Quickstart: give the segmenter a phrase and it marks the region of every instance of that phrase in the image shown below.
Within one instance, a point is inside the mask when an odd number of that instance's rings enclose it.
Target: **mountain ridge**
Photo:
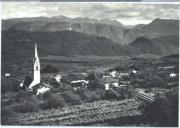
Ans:
[[[105,56],[127,56],[145,54],[167,55],[171,54],[178,53],[178,44],[179,46],[178,38],[180,37],[174,36],[170,36],[162,37],[151,39],[147,39],[143,37],[144,38],[142,41],[142,37],[137,38],[137,39],[130,44],[128,45],[121,45],[113,42],[110,38],[105,38],[107,37],[93,35],[80,32],[72,31],[50,32],[45,32],[13,31],[3,31],[2,34],[2,55],[33,55],[33,51],[32,50],[34,46],[34,41],[38,44],[41,56],[45,56],[49,55],[64,56],[82,55],[86,56],[90,55]],[[150,45],[146,46],[148,45],[150,41]]]
[[[156,19],[154,20],[150,23],[146,25],[137,25],[133,27],[127,27],[115,20],[111,20],[105,19],[100,20],[88,18],[73,18],[75,19],[59,16],[61,17],[54,17],[48,18],[44,17],[28,18],[20,18],[16,19],[4,20],[2,22],[2,30],[9,30],[14,31],[18,30],[23,31],[45,31],[56,32],[60,31],[73,30],[79,32],[83,32],[89,34],[100,36],[103,36],[112,39],[115,43],[124,45],[129,44],[137,38],[143,36],[149,38],[155,38],[161,36],[169,36],[178,35],[179,31],[179,20],[167,19]]]

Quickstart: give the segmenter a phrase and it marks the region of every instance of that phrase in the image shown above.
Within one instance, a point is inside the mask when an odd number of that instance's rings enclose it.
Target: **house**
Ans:
[[[172,78],[176,77],[177,74],[173,73],[172,72],[169,76]]]
[[[130,78],[131,77],[126,75],[122,77],[119,79],[119,85],[122,85],[120,84],[125,85],[129,85],[131,80]]]
[[[12,75],[9,73],[5,73],[5,77],[10,77]]]
[[[132,73],[135,74],[138,72],[136,70],[132,70]]]
[[[46,92],[51,90],[51,88],[54,88],[52,86],[46,83],[41,83],[39,84],[33,88],[33,91],[37,92],[36,93],[36,95],[42,94],[46,93]]]
[[[86,78],[81,74],[71,74],[73,73],[69,74],[63,77],[63,78],[66,83],[71,83],[73,81],[84,80]]]
[[[112,86],[113,87],[119,87],[119,86],[118,82],[114,82],[116,83],[106,83],[105,86],[105,90],[110,90]]]
[[[103,76],[103,78],[107,78],[112,77],[108,75],[104,75],[106,76]]]
[[[42,87],[38,89],[37,88],[37,92],[36,95],[43,94],[50,90],[50,88],[48,87]]]
[[[110,89],[109,84],[105,84],[105,90],[109,90]]]
[[[116,71],[113,71],[109,73],[111,76],[115,78],[117,73]]]
[[[130,83],[130,81],[122,80],[121,80],[118,82],[120,86],[121,84],[124,85],[129,85]]]
[[[156,97],[155,93],[149,92],[147,93],[145,89],[136,89],[136,94],[137,98],[144,100],[148,102],[151,102],[155,100],[155,95]]]
[[[72,86],[74,90],[80,89],[82,87],[86,87],[87,89],[87,85],[89,82],[89,80],[73,80],[75,81],[71,81],[70,83]]]
[[[129,73],[120,73],[120,76],[129,76]]]
[[[128,85],[126,85],[120,84],[119,87],[123,89],[127,89]]]
[[[84,72],[86,73],[81,73],[82,76],[87,77],[88,77],[88,73]]]
[[[22,82],[18,85],[22,88],[24,84],[24,80],[22,81],[20,81]]]
[[[119,80],[112,77],[107,77],[103,78],[103,77],[99,80],[104,83],[105,89],[105,90],[109,90],[112,86],[114,87],[118,87],[119,86],[118,81]]]
[[[60,83],[61,82],[61,78],[62,78],[60,74],[59,74],[54,77],[56,81],[56,82]]]
[[[81,83],[88,84],[90,82],[87,80],[75,80],[69,83],[72,83],[70,84]]]

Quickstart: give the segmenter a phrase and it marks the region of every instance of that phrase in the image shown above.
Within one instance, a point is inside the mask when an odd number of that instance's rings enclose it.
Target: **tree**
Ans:
[[[142,108],[142,113],[144,120],[146,123],[150,123],[154,125],[161,126],[178,126],[178,95],[172,92],[167,92],[169,93],[166,93],[165,97],[161,97],[156,99],[153,102],[144,104]]]
[[[31,83],[32,83],[33,79],[31,77],[27,76],[26,75],[23,85],[23,89],[24,89],[28,88]]]
[[[66,102],[70,104],[80,104],[82,101],[79,95],[76,94],[71,91],[68,92],[61,95],[63,96],[63,97]]]
[[[14,92],[18,92],[20,88],[19,84],[20,86],[20,82],[16,80],[16,82],[15,80],[13,84],[12,85],[12,91]]]
[[[45,103],[40,106],[44,109],[50,109],[54,108],[63,107],[65,105],[65,101],[64,101],[63,97],[57,94],[53,94],[49,95],[49,96]]]
[[[58,68],[55,67],[49,64],[47,65],[43,68],[41,70],[42,73],[54,73],[58,72]]]
[[[57,82],[55,78],[51,78],[50,80],[50,84],[55,88],[56,88],[60,87],[60,83]]]
[[[95,72],[90,72],[87,77],[88,80],[95,80],[96,79]]]

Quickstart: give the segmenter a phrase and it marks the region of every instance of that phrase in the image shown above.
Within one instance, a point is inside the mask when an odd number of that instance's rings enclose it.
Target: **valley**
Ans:
[[[2,96],[1,101],[2,125],[24,125],[77,126],[171,126],[178,126],[178,113],[179,61],[179,21],[171,19],[155,19],[148,24],[141,24],[134,26],[126,26],[115,20],[103,19],[99,20],[90,18],[71,18],[63,16],[58,16],[54,17],[15,18],[2,21],[2,64],[1,77],[2,75],[1,86]],[[38,72],[40,82],[31,89],[29,87],[33,80],[33,73]],[[33,51],[36,44],[38,53]]]

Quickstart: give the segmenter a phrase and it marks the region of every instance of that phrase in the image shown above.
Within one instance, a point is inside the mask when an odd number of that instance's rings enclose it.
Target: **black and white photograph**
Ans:
[[[3,2],[1,10],[1,68],[1,125],[6,126],[93,126],[144,127],[178,127],[179,91],[179,20],[180,4],[131,3],[111,2],[53,2],[49,3],[43,2]]]
[[[180,2],[180,0],[0,0],[0,1],[5,2],[24,2],[22,1],[27,2],[169,2],[173,3],[176,2]]]

